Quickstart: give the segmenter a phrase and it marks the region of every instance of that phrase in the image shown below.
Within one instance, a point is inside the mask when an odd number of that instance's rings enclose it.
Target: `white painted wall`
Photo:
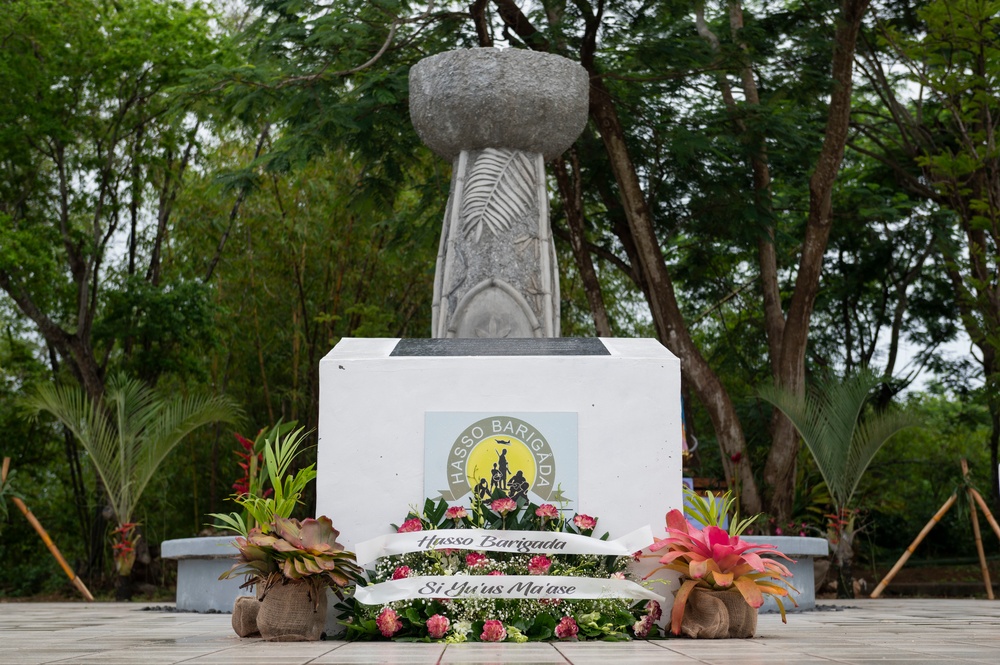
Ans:
[[[397,339],[344,339],[320,362],[320,394],[317,513],[330,516],[349,550],[358,542],[391,531],[389,524],[402,522],[410,506],[423,506],[424,414],[428,412],[574,412],[578,414],[579,448],[579,511],[599,518],[597,533],[608,531],[613,539],[649,523],[655,535],[663,537],[666,511],[682,506],[681,461],[680,361],[654,339],[601,339],[611,356],[545,356],[389,357]]]

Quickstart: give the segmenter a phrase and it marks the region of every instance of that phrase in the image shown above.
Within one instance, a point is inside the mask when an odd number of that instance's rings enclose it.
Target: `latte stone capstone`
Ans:
[[[454,166],[436,266],[432,315],[432,337],[559,337],[559,274],[549,220],[544,162],[560,156],[581,133],[587,121],[589,78],[582,66],[560,56],[520,49],[479,48],[446,52],[421,60],[410,71],[410,115],[416,131],[425,144]]]

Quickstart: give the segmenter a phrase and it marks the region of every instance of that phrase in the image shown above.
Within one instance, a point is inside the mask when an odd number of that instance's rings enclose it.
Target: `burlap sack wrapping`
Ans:
[[[259,604],[260,608],[257,617],[257,625],[262,637],[270,641],[315,641],[321,638],[325,626],[327,603],[325,591],[321,588],[316,590],[308,583],[285,580],[276,584],[267,590]]]
[[[713,591],[695,588],[688,598],[681,626],[681,633],[689,637],[706,639],[727,638],[752,638],[756,630],[757,618],[757,610],[749,606],[738,591]]]
[[[238,596],[234,604],[232,619],[232,627],[239,637],[248,637],[259,636],[259,632],[257,624],[257,619],[260,603],[255,596]]]
[[[729,619],[729,638],[752,638],[756,632],[758,614],[758,610],[750,606],[738,591],[726,591],[722,592],[716,592],[726,606]]]

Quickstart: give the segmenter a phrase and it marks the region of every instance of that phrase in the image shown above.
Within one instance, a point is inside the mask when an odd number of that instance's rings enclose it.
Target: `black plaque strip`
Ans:
[[[611,355],[599,338],[523,338],[505,339],[485,338],[481,339],[465,338],[439,338],[437,339],[401,339],[392,351],[391,356],[580,356]]]

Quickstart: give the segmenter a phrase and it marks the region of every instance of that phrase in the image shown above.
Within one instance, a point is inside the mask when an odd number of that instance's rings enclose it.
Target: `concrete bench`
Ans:
[[[784,603],[786,611],[796,612],[814,609],[816,603],[815,588],[814,558],[828,556],[829,550],[828,542],[825,538],[788,536],[740,536],[747,542],[758,544],[774,544],[777,549],[797,562],[793,564],[781,558],[776,559],[786,565],[794,576],[789,582],[798,590],[790,592],[798,604],[798,608],[785,599]],[[764,594],[765,603],[760,609],[760,613],[779,612],[774,596]]]
[[[251,591],[238,588],[244,582],[242,576],[222,581],[218,577],[232,567],[236,550],[232,545],[233,536],[204,537],[168,540],[161,543],[161,556],[165,559],[177,559],[178,569],[176,596],[177,609],[200,612],[214,611],[221,612],[231,612],[237,595],[252,595]]]

